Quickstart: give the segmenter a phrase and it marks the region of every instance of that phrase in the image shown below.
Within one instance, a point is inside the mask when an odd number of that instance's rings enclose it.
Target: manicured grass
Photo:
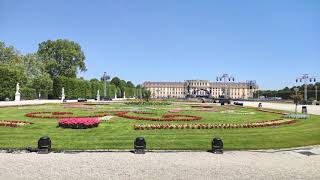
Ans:
[[[294,124],[275,127],[270,127],[250,129],[204,129],[164,130],[141,130],[137,131],[133,129],[133,124],[168,123],[188,123],[192,124],[201,123],[244,123],[275,119],[280,118],[281,115],[257,111],[254,109],[241,109],[237,108],[234,112],[253,112],[256,114],[244,115],[224,114],[220,112],[206,112],[192,111],[190,106],[176,104],[164,106],[130,106],[122,104],[102,105],[93,105],[94,109],[66,108],[62,105],[53,105],[31,106],[19,107],[0,108],[0,120],[22,120],[35,123],[17,128],[0,127],[0,149],[6,149],[13,148],[24,149],[28,146],[36,147],[38,138],[47,134],[52,140],[54,149],[59,150],[114,149],[132,149],[134,139],[139,136],[145,136],[148,149],[194,150],[207,150],[211,149],[211,139],[216,136],[223,138],[225,149],[229,150],[240,149],[257,149],[284,148],[320,144],[320,116],[313,116],[308,120],[299,120]],[[89,115],[99,111],[122,110],[143,110],[155,113],[154,115],[144,115],[131,112],[128,114],[137,116],[158,117],[168,113],[167,111],[176,108],[186,109],[176,114],[188,114],[202,117],[201,121],[179,122],[156,122],[132,120],[116,117],[107,122],[102,122],[98,128],[86,129],[63,129],[57,127],[57,119],[52,119],[30,118],[23,116],[27,113],[38,111],[63,111],[72,112],[76,115]],[[219,111],[224,110],[223,107],[216,107]]]

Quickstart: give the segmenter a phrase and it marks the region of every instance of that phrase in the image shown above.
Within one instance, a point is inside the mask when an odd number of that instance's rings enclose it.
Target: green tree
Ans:
[[[32,86],[36,91],[36,92],[41,94],[41,98],[48,98],[48,94],[53,90],[53,82],[49,75],[48,74],[44,74],[39,76],[35,78],[34,77],[32,84],[34,85]]]
[[[54,41],[50,40],[40,43],[37,53],[41,59],[45,62],[46,69],[49,74],[53,77],[63,76],[68,77],[75,78],[78,70],[82,71],[86,71],[85,60],[85,56],[79,44],[75,42],[63,39],[59,39]]]
[[[0,68],[0,100],[5,100],[5,98],[8,98],[13,101],[16,88],[16,83],[20,83],[20,87],[23,88],[25,87],[27,80],[27,78],[23,72],[24,72],[22,68],[21,70],[21,67],[17,67],[8,65],[1,65]]]
[[[110,83],[116,86],[116,87],[120,87],[121,82],[120,78],[116,77],[112,78],[112,79]]]
[[[143,97],[147,102],[149,102],[149,101],[151,97],[151,91],[150,90],[146,90],[145,92],[144,90]]]
[[[12,46],[6,46],[4,42],[0,41],[0,64],[5,64],[3,63],[11,64],[15,64],[15,63],[20,61],[20,59],[18,51]]]
[[[126,86],[130,88],[134,88],[135,87],[133,83],[131,81],[127,81]]]

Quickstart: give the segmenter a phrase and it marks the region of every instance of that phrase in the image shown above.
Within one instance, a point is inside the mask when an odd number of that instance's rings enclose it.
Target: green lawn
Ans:
[[[188,123],[192,124],[199,123],[243,123],[275,119],[281,117],[281,115],[256,111],[255,109],[244,109],[237,108],[234,112],[254,112],[255,114],[244,115],[226,114],[219,112],[206,112],[192,111],[192,107],[185,105],[147,106],[129,106],[122,104],[102,105],[97,105],[89,106],[96,109],[65,108],[63,105],[50,105],[15,107],[0,108],[0,120],[22,120],[32,122],[35,124],[23,126],[16,128],[0,127],[0,149],[6,149],[13,148],[24,149],[28,146],[36,147],[38,138],[47,134],[52,140],[54,150],[117,149],[132,149],[134,139],[139,136],[145,136],[148,149],[193,150],[207,150],[211,149],[211,142],[213,137],[217,136],[223,139],[225,149],[229,150],[242,149],[261,149],[294,147],[320,144],[320,116],[313,116],[308,120],[299,120],[295,124],[272,127],[249,129],[208,129],[168,130],[134,130],[132,125],[137,124],[162,123]],[[57,119],[28,118],[24,116],[27,113],[39,111],[64,111],[72,112],[76,115],[88,115],[93,114],[98,111],[125,110],[144,110],[155,113],[154,115],[139,115],[137,116],[160,117],[169,110],[176,108],[186,109],[178,113],[201,116],[202,120],[198,121],[184,122],[156,122],[132,120],[116,117],[107,122],[102,122],[98,128],[88,129],[63,129],[57,127]],[[225,109],[222,107],[217,107],[221,111]],[[130,112],[131,115],[138,115]]]

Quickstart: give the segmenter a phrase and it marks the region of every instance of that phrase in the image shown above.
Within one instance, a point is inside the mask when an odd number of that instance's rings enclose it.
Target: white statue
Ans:
[[[21,95],[19,91],[20,91],[20,87],[18,82],[16,85],[15,101],[20,101],[20,95]]]
[[[65,98],[65,94],[64,87],[62,87],[62,91],[61,100],[63,102]]]
[[[126,96],[125,92],[124,90],[124,95],[123,97],[125,100]]]
[[[19,92],[20,88],[19,83],[17,83],[16,86],[16,93],[21,93]]]
[[[117,91],[115,89],[114,99],[117,99]]]
[[[97,90],[97,101],[100,101],[100,92],[101,91]]]

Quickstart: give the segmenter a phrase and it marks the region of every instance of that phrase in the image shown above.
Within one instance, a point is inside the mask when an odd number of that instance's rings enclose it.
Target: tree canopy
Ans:
[[[37,53],[40,58],[44,61],[46,70],[50,75],[51,77],[55,77],[62,76],[75,78],[78,70],[82,71],[86,71],[85,58],[84,52],[81,49],[80,45],[75,42],[63,39],[59,39],[54,41],[50,40],[40,43]]]

